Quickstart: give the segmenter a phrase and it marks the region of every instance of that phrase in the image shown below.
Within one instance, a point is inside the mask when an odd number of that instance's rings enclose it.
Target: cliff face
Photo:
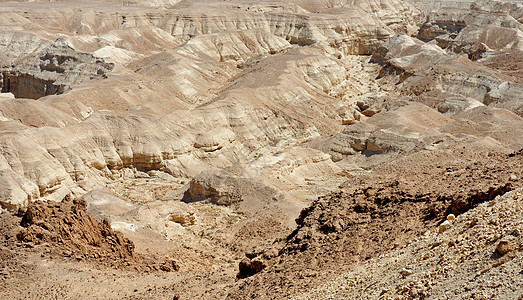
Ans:
[[[392,38],[374,53],[371,60],[381,65],[380,77],[396,78],[401,85],[400,89],[406,95],[411,95],[423,102],[433,106],[443,113],[455,113],[470,106],[485,105],[507,108],[520,115],[522,110],[521,95],[523,88],[517,77],[513,76],[507,72],[494,71],[483,66],[487,59],[474,63],[469,60],[449,55],[439,47],[421,42],[406,36],[399,35]],[[441,94],[445,94],[448,100],[441,100]]]
[[[302,4],[303,8],[291,2],[284,1],[277,4],[253,4],[237,3],[233,4],[198,2],[191,4],[180,4],[163,9],[123,7],[117,11],[111,10],[95,10],[85,4],[84,10],[74,9],[57,6],[45,11],[33,10],[31,14],[21,18],[14,18],[11,25],[24,26],[29,22],[37,26],[41,26],[48,31],[70,35],[89,35],[103,40],[104,35],[120,32],[125,29],[128,33],[141,28],[154,27],[170,34],[176,39],[185,41],[195,36],[230,31],[237,31],[258,29],[284,38],[292,43],[303,44],[310,44],[321,41],[360,39],[363,44],[377,39],[382,40],[392,32],[406,32],[406,27],[411,26],[420,21],[421,15],[418,10],[402,1],[392,0],[380,0],[378,1],[355,1],[337,5],[329,5],[324,9],[312,12],[306,9],[307,3]],[[24,15],[23,9],[18,9],[15,5],[6,15],[15,16]],[[120,41],[120,43],[133,43],[130,41]],[[318,2],[310,1],[311,5]],[[337,9],[331,11],[332,6]],[[74,18],[67,18],[71,14]]]
[[[37,99],[44,96],[63,93],[69,89],[71,85],[78,84],[86,80],[90,80],[104,77],[106,73],[110,72],[114,65],[110,63],[105,63],[102,59],[98,59],[90,54],[77,52],[73,49],[62,39],[57,39],[53,43],[32,55],[30,55],[35,57],[26,58],[24,62],[20,62],[14,67],[9,68],[5,67],[1,68],[0,85],[2,86],[1,93],[13,93],[17,98],[24,98]]]
[[[426,22],[421,26],[417,37],[424,41],[434,41],[442,48],[455,53],[466,54],[469,59],[498,70],[505,75],[513,77],[515,81],[521,82],[521,71],[514,65],[520,63],[523,51],[521,32],[523,28],[522,17],[523,5],[518,2],[484,1],[471,3],[466,9],[457,9],[445,8],[429,13]]]

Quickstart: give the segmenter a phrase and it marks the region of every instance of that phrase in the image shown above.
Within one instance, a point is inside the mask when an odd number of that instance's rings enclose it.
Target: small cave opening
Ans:
[[[54,80],[48,80],[36,77],[32,75],[15,71],[5,71],[0,73],[0,84],[2,93],[12,93],[17,98],[21,98],[38,99],[47,95],[60,94],[64,93],[66,86],[58,84],[54,84]]]

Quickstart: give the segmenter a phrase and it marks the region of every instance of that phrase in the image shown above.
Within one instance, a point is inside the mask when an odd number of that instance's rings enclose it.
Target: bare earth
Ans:
[[[0,1],[0,250],[0,299],[10,299],[449,299],[523,299],[522,225],[523,151],[523,7],[522,1],[370,0],[361,1],[283,0],[266,2],[197,0],[97,1]]]

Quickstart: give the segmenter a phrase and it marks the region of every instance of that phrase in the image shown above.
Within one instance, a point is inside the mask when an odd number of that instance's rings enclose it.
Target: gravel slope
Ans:
[[[479,299],[523,299],[523,189],[521,188],[484,203],[450,221],[450,228],[443,230],[445,226],[440,224],[440,228],[428,231],[424,236],[405,247],[382,255],[306,294],[293,299]]]

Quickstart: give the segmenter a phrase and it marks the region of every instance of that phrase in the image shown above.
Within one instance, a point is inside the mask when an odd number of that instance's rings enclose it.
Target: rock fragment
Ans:
[[[256,274],[257,273],[264,269],[266,266],[265,262],[263,261],[259,258],[250,259],[248,258],[244,258],[239,264],[239,273],[237,274],[237,278],[246,278]]]
[[[400,272],[401,275],[405,277],[410,275],[413,274],[413,271],[409,269],[405,268],[403,268]]]
[[[451,227],[451,223],[447,220],[443,222],[439,227],[439,229],[438,229],[440,234],[442,233]]]
[[[502,255],[515,250],[516,246],[516,238],[513,236],[507,236],[509,237],[505,237],[500,240],[496,248],[496,252]]]

